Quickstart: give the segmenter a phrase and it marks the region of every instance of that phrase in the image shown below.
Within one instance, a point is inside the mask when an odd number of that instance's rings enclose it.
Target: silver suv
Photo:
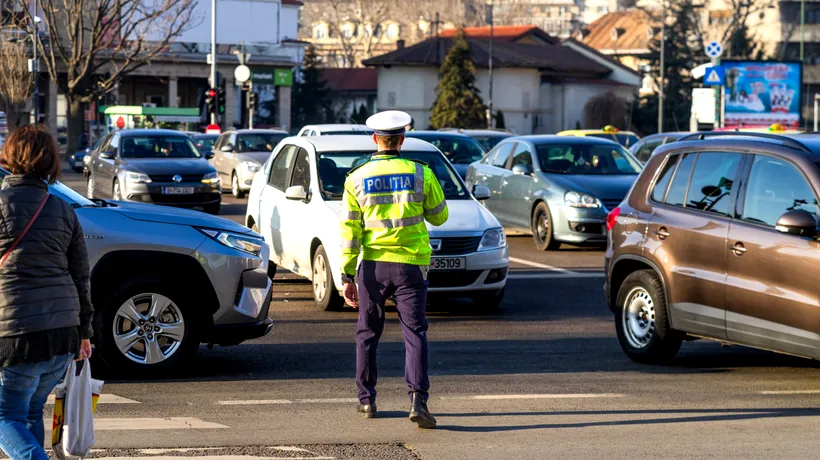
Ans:
[[[232,195],[237,198],[243,198],[250,189],[254,176],[260,169],[262,164],[266,162],[279,142],[290,135],[286,131],[279,130],[247,129],[224,132],[212,147],[212,153],[209,158],[211,163],[221,177],[226,180],[230,180]]]
[[[97,199],[92,201],[59,182],[49,188],[51,193],[63,199],[74,207],[84,231],[90,259],[92,300],[95,309],[94,344],[105,363],[120,373],[138,377],[164,375],[188,363],[200,344],[234,345],[266,334],[273,328],[268,313],[271,296],[271,283],[267,275],[269,251],[261,236],[234,222],[195,211],[129,202],[111,203]],[[9,173],[0,169],[0,180]]]

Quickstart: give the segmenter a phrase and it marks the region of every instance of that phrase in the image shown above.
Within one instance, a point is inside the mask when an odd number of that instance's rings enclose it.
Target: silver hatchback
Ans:
[[[247,129],[224,132],[214,144],[210,161],[223,179],[230,180],[232,195],[237,198],[243,198],[250,189],[255,174],[261,169],[261,165],[268,159],[279,142],[290,135],[286,131],[276,130]]]

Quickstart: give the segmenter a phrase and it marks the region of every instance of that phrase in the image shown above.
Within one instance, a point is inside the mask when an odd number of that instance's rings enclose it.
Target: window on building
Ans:
[[[597,9],[597,13],[600,14],[607,14],[608,12],[608,7],[606,6],[599,6]]]
[[[393,40],[398,38],[399,36],[399,25],[394,23],[388,25],[386,30],[386,34],[387,38]]]
[[[323,24],[318,24],[313,26],[313,34],[312,34],[314,39],[323,39],[327,38],[327,29],[325,25]]]

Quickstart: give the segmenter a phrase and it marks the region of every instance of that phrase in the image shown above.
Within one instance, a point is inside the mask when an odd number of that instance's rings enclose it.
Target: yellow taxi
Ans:
[[[620,131],[613,126],[609,125],[601,129],[592,129],[568,130],[557,133],[557,135],[562,136],[591,137],[602,138],[612,140],[619,143],[627,149],[637,143],[641,138],[634,133],[629,131]]]
[[[805,130],[791,129],[779,123],[775,123],[767,127],[751,127],[719,128],[714,131],[750,132],[776,134],[797,134],[805,132]]]

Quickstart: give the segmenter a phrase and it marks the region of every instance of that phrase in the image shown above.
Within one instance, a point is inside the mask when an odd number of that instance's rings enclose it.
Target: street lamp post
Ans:
[[[665,35],[666,5],[666,0],[662,0],[661,36],[659,71],[659,85],[658,102],[659,106],[658,111],[658,133],[663,132],[664,92],[665,64]]]
[[[487,18],[490,26],[489,45],[488,53],[489,51],[488,65],[489,69],[488,73],[489,81],[487,120],[487,125],[489,129],[493,129],[493,48],[494,22],[493,13],[494,1],[490,0],[487,4],[488,7],[487,12]]]
[[[216,34],[216,0],[211,0],[211,58],[210,81],[211,88],[215,88],[217,86],[216,75]],[[210,124],[216,124],[217,122],[216,112],[215,110],[210,113]]]
[[[39,37],[38,39],[39,31],[39,24],[42,20],[37,16],[33,16],[33,47],[32,70],[34,77],[33,93],[32,94],[33,100],[34,122],[35,124],[39,123],[39,64],[38,55]]]
[[[800,59],[802,63],[804,56],[804,40],[805,42],[804,36],[805,14],[805,0],[801,0],[800,21]]]

